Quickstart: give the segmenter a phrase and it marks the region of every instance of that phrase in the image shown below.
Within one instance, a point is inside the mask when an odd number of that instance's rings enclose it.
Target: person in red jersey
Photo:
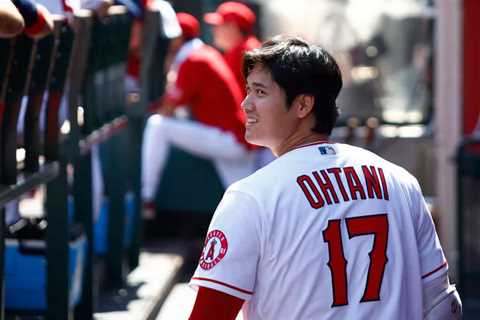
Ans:
[[[253,156],[250,145],[244,139],[245,127],[244,114],[240,107],[242,96],[234,75],[219,52],[214,48],[203,43],[198,37],[200,33],[198,20],[187,13],[178,13],[177,17],[182,30],[182,36],[171,47],[175,52],[171,65],[171,70],[165,95],[153,105],[159,111],[148,119],[144,134],[142,161],[142,194],[144,202],[144,217],[148,218],[154,215],[153,201],[170,146],[173,145],[192,154],[212,160],[225,187],[251,173],[253,169]],[[186,106],[195,120],[183,119],[170,117],[179,106]]]
[[[253,35],[253,31],[256,21],[256,15],[248,6],[242,3],[230,1],[220,4],[215,12],[206,13],[204,16],[204,21],[213,26],[213,35],[214,45],[223,51],[223,56],[234,73],[242,91],[242,96],[246,95],[245,88],[246,84],[242,71],[242,60],[245,52],[260,47],[260,41]],[[260,168],[274,159],[274,157],[268,148],[256,146],[255,167]]]
[[[343,84],[339,68],[333,57],[324,49],[298,38],[272,38],[260,47],[245,54],[244,71],[247,81],[247,95],[241,104],[247,116],[246,137],[248,142],[268,147],[278,158],[247,177],[231,185],[226,191],[212,218],[197,268],[189,284],[199,291],[189,320],[234,320],[241,308],[244,320],[307,320],[330,319],[456,320],[461,318],[462,306],[458,293],[448,278],[448,265],[417,179],[404,169],[367,150],[346,144],[331,142],[329,137],[338,117],[337,98]]]
[[[256,19],[255,13],[245,4],[238,2],[225,2],[218,6],[217,11],[204,14],[204,21],[213,26],[214,45],[223,51],[224,58],[232,70],[242,90],[242,94],[245,95],[245,81],[242,72],[242,60],[245,52],[260,46],[260,41],[252,34]]]

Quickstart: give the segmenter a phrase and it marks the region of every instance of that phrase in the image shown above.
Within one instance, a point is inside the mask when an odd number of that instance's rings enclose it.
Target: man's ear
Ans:
[[[313,95],[303,94],[299,94],[295,99],[294,103],[296,110],[297,116],[301,119],[302,119],[308,116],[312,111],[313,110],[315,97]]]

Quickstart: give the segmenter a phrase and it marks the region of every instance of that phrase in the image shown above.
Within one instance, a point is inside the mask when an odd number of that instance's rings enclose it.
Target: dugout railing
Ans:
[[[108,251],[104,261],[106,271],[103,280],[107,287],[121,287],[125,280],[125,258],[128,258],[129,270],[137,266],[140,243],[140,203],[140,155],[141,135],[147,100],[146,86],[142,85],[141,99],[126,107],[124,81],[132,18],[123,7],[112,7],[107,16],[99,19],[84,10],[74,17],[72,28],[63,20],[55,21],[55,33],[39,41],[22,36],[9,40],[0,40],[0,91],[1,139],[0,166],[1,174],[0,201],[2,215],[0,221],[1,234],[0,249],[0,287],[4,286],[4,205],[11,200],[19,199],[33,188],[46,186],[44,209],[48,224],[46,235],[46,309],[37,312],[48,319],[92,319],[96,301],[94,277],[92,185],[91,150],[97,145],[104,149],[107,156],[103,161],[105,169],[105,193],[111,200],[107,230]],[[82,297],[75,309],[69,300],[69,210],[73,211],[74,221],[81,223],[88,239],[88,247],[84,269]],[[146,16],[146,27],[152,29],[146,36],[142,68],[142,78],[146,77],[149,64],[155,58],[152,53],[158,34],[159,12],[149,12]],[[134,192],[134,208],[132,241],[128,248],[122,247],[125,225],[123,205],[127,186]],[[26,94],[28,100],[22,136],[17,130],[21,102]],[[40,123],[40,112],[45,90],[48,92],[44,122]],[[60,129],[61,109],[66,102],[68,117]],[[4,295],[1,289],[0,319],[4,319]],[[20,148],[25,148],[25,158],[19,162],[16,155]],[[135,164],[127,168],[129,162]]]
[[[38,114],[45,90],[61,93],[65,79],[66,67],[62,63],[69,60],[69,43],[71,43],[71,35],[63,20],[56,20],[53,34],[39,41],[35,41],[23,35],[10,40],[4,39],[0,40],[0,114],[1,132],[0,143],[1,147],[0,152],[0,205],[1,209],[0,226],[1,237],[0,246],[1,271],[0,276],[1,291],[0,300],[0,318],[4,319],[4,257],[5,213],[4,206],[9,202],[19,198],[33,188],[46,184],[47,192],[51,192],[56,180],[61,176],[61,164],[55,159],[46,159],[40,162],[40,149],[38,123]],[[23,135],[19,136],[17,129],[20,108],[25,95],[28,99]],[[20,143],[25,151],[22,170],[18,172],[17,149]],[[49,212],[59,212],[58,201],[47,201],[46,207]],[[54,270],[61,266],[59,260],[57,266],[54,262],[47,265],[47,270]],[[58,231],[53,225],[47,232],[50,236]],[[47,249],[47,255],[57,254],[50,251],[55,249],[53,245]],[[45,143],[46,148],[56,149],[56,147]],[[53,280],[51,271],[48,275],[49,280]],[[55,104],[49,99],[49,105]],[[52,99],[56,94],[51,94]],[[54,241],[58,240],[56,236]],[[51,285],[48,290],[52,289]]]
[[[48,224],[46,231],[45,310],[25,313],[39,314],[47,319],[93,319],[100,287],[117,288],[124,285],[126,273],[138,265],[142,231],[141,206],[141,144],[148,104],[162,95],[165,83],[163,65],[169,41],[162,29],[160,13],[147,11],[145,15],[139,93],[130,99],[125,99],[124,80],[132,19],[124,7],[112,7],[108,15],[102,18],[93,17],[89,11],[79,11],[71,24],[61,19],[56,21],[54,33],[40,40],[33,40],[23,35],[10,40],[0,39],[0,181],[0,230],[7,230],[4,224],[5,204],[15,199],[19,200],[33,188],[45,188],[43,208]],[[178,210],[187,205],[187,209],[202,207],[213,209],[212,194],[220,195],[222,190],[212,166],[175,150],[170,157],[168,175],[188,165],[190,173],[197,174],[198,200],[179,204],[178,192],[167,196],[162,204]],[[92,151],[95,147],[99,149],[105,187],[103,193],[109,201],[106,255],[99,257],[94,255],[94,222],[92,180]],[[83,273],[82,296],[79,303],[73,306],[69,300],[70,279],[69,275],[69,226],[74,222],[82,225],[88,241]],[[131,244],[127,247],[123,246],[126,228],[124,199],[127,192],[133,193],[133,218],[128,223],[132,225]],[[0,288],[4,285],[4,232],[0,233]],[[181,190],[177,180],[163,179],[171,184],[167,191]],[[0,290],[0,320],[4,319],[4,293]],[[28,100],[25,116],[19,119],[21,100]],[[23,132],[16,131],[19,120],[23,123]],[[195,188],[189,185],[189,189],[181,191],[191,195]],[[103,277],[98,275],[98,265],[103,265]],[[40,116],[42,104],[46,104],[44,117]],[[190,179],[189,173],[180,170],[186,180]],[[23,149],[25,154],[17,160],[17,153]],[[214,184],[207,182],[213,177],[207,173],[213,173]],[[67,117],[62,119],[65,109]]]

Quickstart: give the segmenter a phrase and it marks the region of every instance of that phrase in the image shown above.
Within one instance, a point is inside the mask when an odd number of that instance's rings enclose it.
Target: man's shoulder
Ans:
[[[389,174],[392,178],[394,180],[398,183],[406,185],[418,185],[417,178],[405,168],[384,158],[381,156],[371,151],[362,148],[350,146],[353,153],[357,155],[362,155],[367,159],[373,163],[371,164],[382,168],[385,174]]]
[[[288,166],[285,162],[285,159],[277,158],[268,164],[252,173],[252,174],[238,181],[231,185],[228,189],[232,191],[238,191],[250,194],[255,198],[260,195],[264,192],[268,192],[272,189],[272,185],[275,184],[277,185],[281,183],[282,177],[281,172],[289,172],[292,170],[288,170]]]
[[[374,152],[364,148],[347,144],[343,144],[339,143],[340,144],[336,144],[342,154],[346,156],[349,156],[359,161],[364,162],[366,158],[369,162],[381,164],[386,167],[390,168],[393,170],[405,170],[404,168],[394,163]]]

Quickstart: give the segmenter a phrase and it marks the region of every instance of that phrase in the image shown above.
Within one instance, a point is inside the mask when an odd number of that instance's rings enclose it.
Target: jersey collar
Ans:
[[[291,150],[289,151],[291,151],[302,148],[316,145],[323,144],[327,144],[331,143],[330,141],[326,140],[320,140],[318,141],[317,141],[301,145],[300,145],[296,147]]]

